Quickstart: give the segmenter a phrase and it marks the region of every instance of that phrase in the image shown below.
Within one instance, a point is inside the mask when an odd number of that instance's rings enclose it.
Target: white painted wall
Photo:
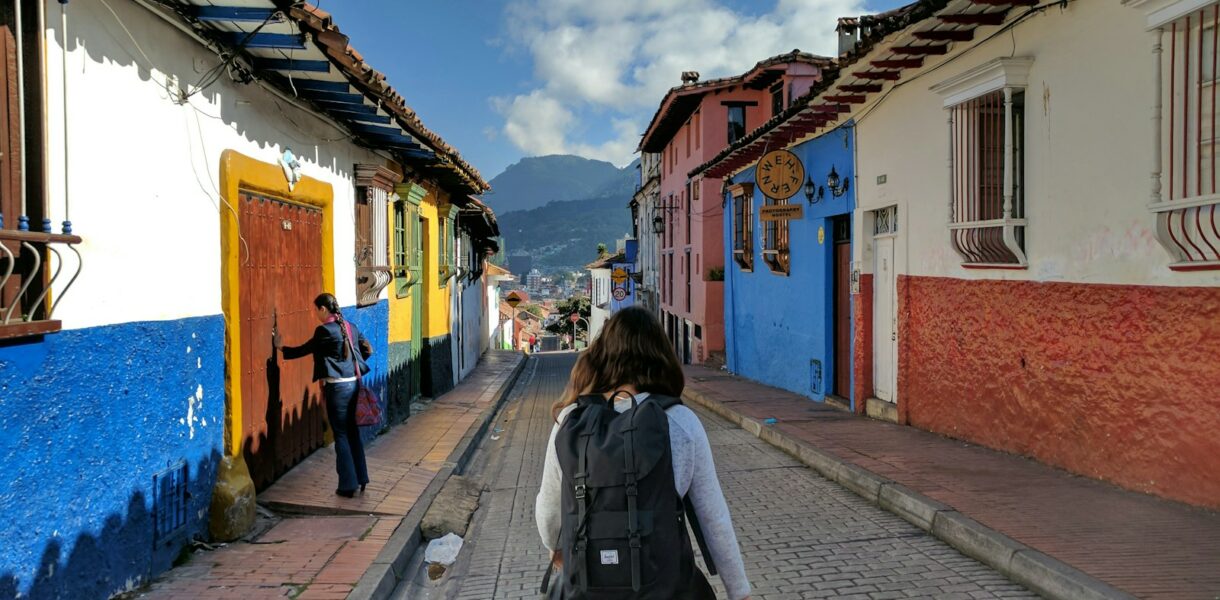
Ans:
[[[589,342],[595,339],[610,316],[610,304],[611,268],[603,269],[590,269],[592,290],[591,299],[591,314],[589,320]],[[606,307],[600,309],[599,305]]]
[[[302,163],[304,175],[333,184],[335,197],[334,247],[337,294],[342,305],[355,304],[353,164],[383,162],[382,158],[346,141],[342,132],[255,85],[238,85],[225,78],[179,106],[166,89],[195,83],[219,59],[200,44],[131,1],[111,0],[110,4],[139,44],[139,49],[112,14],[98,2],[74,2],[69,5],[68,83],[68,122],[70,158],[71,217],[85,262],[83,272],[54,314],[69,329],[132,321],[173,319],[220,314],[220,215],[219,165],[221,153],[229,148],[273,165],[285,147],[291,147]],[[62,38],[58,18],[48,18],[47,54],[49,189],[56,232],[66,213],[64,201],[63,87],[61,83]],[[60,14],[58,2],[46,0],[48,16]]]
[[[912,79],[913,71],[904,71],[905,83],[857,120],[859,217],[873,209],[898,204],[899,224],[896,263],[900,273],[921,276],[1124,284],[1208,286],[1220,284],[1218,272],[1174,272],[1166,267],[1172,260],[1155,238],[1156,217],[1148,210],[1154,134],[1152,127],[1153,84],[1152,35],[1145,31],[1145,13],[1117,3],[1081,0],[1028,19],[1011,31],[964,52],[943,66]],[[965,269],[949,238],[948,116],[939,95],[928,88],[992,59],[1011,55],[1033,57],[1026,94],[1026,247],[1029,270]],[[857,217],[855,259],[865,272],[871,271],[871,222]],[[975,39],[986,39],[996,28],[980,28]],[[943,61],[929,58],[924,64],[934,68]],[[876,181],[881,174],[888,180],[881,186]]]

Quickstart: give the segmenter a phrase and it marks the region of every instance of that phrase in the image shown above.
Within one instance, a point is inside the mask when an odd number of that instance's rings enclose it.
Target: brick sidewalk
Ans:
[[[1105,483],[1074,475],[1019,456],[994,451],[912,428],[852,415],[791,393],[701,367],[687,367],[687,391],[759,422],[774,417],[774,429],[808,445],[951,506],[959,512],[1109,584],[1143,598],[1220,598],[1220,514],[1126,490]]]
[[[322,448],[257,496],[260,504],[290,515],[254,540],[230,544],[216,551],[193,554],[189,562],[160,576],[140,598],[241,598],[245,600],[292,597],[302,600],[345,599],[458,444],[483,413],[496,405],[497,393],[522,360],[521,354],[505,351],[489,351],[469,378],[431,404],[427,409],[373,441],[365,451],[372,480],[365,493],[349,500],[335,495],[334,448]]]

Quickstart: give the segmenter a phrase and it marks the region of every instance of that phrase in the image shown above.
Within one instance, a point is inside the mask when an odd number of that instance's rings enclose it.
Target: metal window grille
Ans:
[[[771,271],[780,274],[787,274],[789,270],[789,222],[785,220],[764,221],[763,258]],[[766,204],[770,206],[788,204],[788,200],[779,200],[767,197]]]
[[[966,101],[950,108],[953,170],[952,235],[954,246],[969,265],[1025,265],[1023,175],[1023,92],[1017,88],[1005,88]]]
[[[1162,27],[1159,69],[1162,86],[1158,117],[1162,123],[1160,156],[1165,156],[1167,164],[1153,190],[1154,207],[1158,220],[1158,239],[1177,261],[1175,266],[1193,269],[1205,268],[1220,269],[1220,217],[1217,208],[1220,198],[1216,175],[1217,171],[1217,70],[1220,29],[1220,5],[1212,4]]]
[[[897,233],[898,228],[897,223],[897,206],[891,206],[889,207],[873,211],[873,235],[877,236],[893,234]]]
[[[181,461],[154,475],[153,485],[154,503],[155,544],[162,545],[176,539],[185,527],[187,511],[188,467],[185,461]]]

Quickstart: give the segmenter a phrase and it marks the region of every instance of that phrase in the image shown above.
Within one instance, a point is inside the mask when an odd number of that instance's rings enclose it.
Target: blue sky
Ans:
[[[763,58],[794,49],[833,55],[835,17],[884,11],[906,3],[894,0],[411,0],[321,0],[321,8],[333,14],[338,25],[371,65],[383,72],[430,129],[441,135],[489,179],[524,156],[567,153],[606,160],[622,166],[631,160],[637,140],[667,89],[677,84],[682,70],[698,70],[705,79],[742,72]]]

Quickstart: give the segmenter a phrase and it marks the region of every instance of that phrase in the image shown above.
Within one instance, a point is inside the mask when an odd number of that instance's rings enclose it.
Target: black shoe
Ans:
[[[365,491],[365,489],[367,484],[361,484],[359,490],[362,495]]]
[[[355,490],[346,490],[336,489],[335,493],[340,496],[347,498],[353,498],[355,494]]]

